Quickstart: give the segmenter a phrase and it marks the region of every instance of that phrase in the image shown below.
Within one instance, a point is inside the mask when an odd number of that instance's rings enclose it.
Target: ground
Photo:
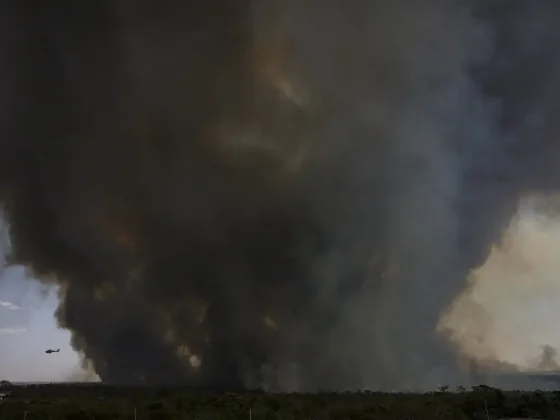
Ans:
[[[455,392],[444,388],[438,392],[423,394],[354,393],[290,394],[269,394],[261,392],[233,393],[215,393],[210,390],[198,390],[179,388],[122,388],[97,385],[37,385],[22,387],[11,386],[0,389],[0,393],[8,393],[0,403],[0,420],[115,419],[151,419],[158,420],[185,419],[208,420],[214,419],[285,420],[295,419],[308,420],[368,419],[409,420],[467,419],[529,418],[560,419],[560,392],[506,392],[482,386],[466,391],[461,389]]]

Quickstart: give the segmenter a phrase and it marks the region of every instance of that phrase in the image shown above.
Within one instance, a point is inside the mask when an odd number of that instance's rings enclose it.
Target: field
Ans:
[[[258,392],[216,394],[210,391],[175,388],[122,388],[97,385],[37,385],[22,387],[8,387],[1,391],[8,393],[0,403],[0,420],[46,420],[69,419],[81,420],[98,419],[152,419],[156,420],[179,419],[208,420],[212,419],[285,420],[295,419],[308,420],[369,419],[405,420],[470,419],[527,418],[560,419],[560,392],[506,392],[483,386],[467,391],[462,389],[454,392],[447,390],[425,394],[353,393],[293,394],[270,394]]]

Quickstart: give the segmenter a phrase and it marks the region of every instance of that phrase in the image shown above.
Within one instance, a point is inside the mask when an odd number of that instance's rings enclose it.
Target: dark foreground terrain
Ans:
[[[0,404],[0,420],[73,419],[191,419],[195,420],[216,419],[270,419],[279,420],[300,419],[304,420],[367,419],[413,419],[417,420],[450,419],[463,419],[532,418],[560,419],[560,392],[506,392],[482,386],[467,391],[462,389],[452,392],[448,390],[425,394],[351,393],[295,394],[276,395],[258,392],[218,394],[202,390],[133,388],[120,388],[97,385],[38,385],[23,387],[9,387],[0,392],[6,394]]]

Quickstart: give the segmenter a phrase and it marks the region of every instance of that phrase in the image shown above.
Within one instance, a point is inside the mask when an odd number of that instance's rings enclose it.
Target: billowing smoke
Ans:
[[[558,56],[560,5],[555,1],[496,0],[352,1],[260,0],[127,1],[61,2],[53,9],[34,0],[3,5],[1,30],[0,195],[10,227],[13,263],[28,265],[42,282],[60,285],[59,325],[72,331],[72,345],[103,381],[111,383],[181,383],[227,387],[267,386],[271,389],[294,390],[422,387],[464,381],[455,351],[436,329],[439,317],[465,286],[470,269],[480,266],[509,223],[521,196],[558,188],[560,157],[557,136]]]

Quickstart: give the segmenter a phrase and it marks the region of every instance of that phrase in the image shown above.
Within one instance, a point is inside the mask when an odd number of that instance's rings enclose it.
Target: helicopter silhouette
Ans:
[[[49,349],[44,352],[48,354],[55,353],[57,353],[61,350],[59,349],[55,350]]]

